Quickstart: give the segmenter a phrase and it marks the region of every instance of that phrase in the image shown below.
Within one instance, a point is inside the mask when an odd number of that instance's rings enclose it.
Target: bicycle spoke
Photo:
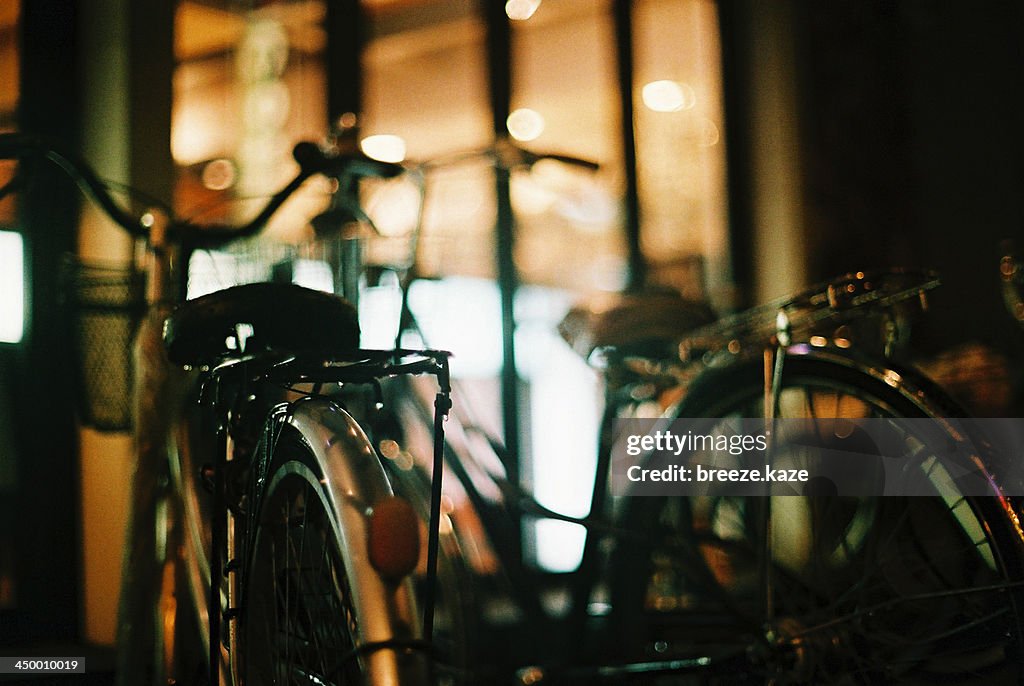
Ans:
[[[346,601],[349,591],[339,560],[331,524],[318,491],[319,483],[312,474],[296,469],[293,473],[282,469],[284,476],[267,497],[268,505],[255,548],[254,570],[249,589],[247,648],[245,657],[246,686],[267,684],[340,685],[360,682],[354,671],[358,668],[357,657],[343,664],[343,657],[352,653],[354,623]]]

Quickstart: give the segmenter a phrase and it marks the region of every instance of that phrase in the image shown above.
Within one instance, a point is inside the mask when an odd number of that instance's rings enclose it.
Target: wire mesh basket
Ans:
[[[132,425],[132,397],[133,379],[132,348],[134,336],[145,309],[144,275],[132,267],[89,262],[69,257],[64,266],[65,302],[72,328],[71,339],[75,349],[76,365],[76,386],[80,419],[83,424],[101,431],[128,431]]]

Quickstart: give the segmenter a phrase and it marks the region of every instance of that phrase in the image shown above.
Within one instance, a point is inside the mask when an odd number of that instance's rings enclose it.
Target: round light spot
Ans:
[[[541,114],[534,110],[526,108],[521,108],[512,112],[507,119],[506,125],[511,136],[518,141],[531,141],[536,139],[544,132],[545,122]]]
[[[406,143],[400,136],[388,134],[379,134],[366,137],[359,143],[364,154],[373,159],[389,163],[401,163],[406,157]]]
[[[516,21],[524,21],[532,17],[540,5],[540,0],[507,0],[505,7],[506,14],[509,18]]]
[[[653,111],[660,112],[675,112],[691,108],[695,105],[696,97],[692,88],[686,84],[669,80],[659,80],[650,82],[643,86],[641,93],[644,104]]]
[[[236,178],[236,172],[234,164],[230,161],[224,158],[220,158],[211,161],[204,166],[201,175],[203,185],[210,190],[224,190],[234,185]]]

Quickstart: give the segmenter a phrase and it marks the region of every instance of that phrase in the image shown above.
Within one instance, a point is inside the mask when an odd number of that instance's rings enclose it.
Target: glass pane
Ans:
[[[518,220],[517,262],[525,282],[546,284],[579,292],[615,290],[624,286],[625,257],[618,204],[621,195],[622,161],[613,27],[609,2],[561,2],[549,0],[539,4],[529,19],[513,21],[513,96],[510,134],[533,152],[566,154],[601,164],[598,174],[551,162],[543,162],[513,179],[513,198]],[[519,130],[517,117],[533,123],[533,130]]]
[[[484,28],[470,3],[423,2],[407,8],[388,8],[388,3],[369,3],[370,39],[365,56],[363,135],[391,134],[404,139],[408,158],[414,161],[435,160],[453,154],[482,150],[491,143],[489,104],[487,99]],[[476,159],[443,168],[429,175],[426,213],[418,258],[420,270],[428,274],[493,278],[493,241],[494,207],[492,174],[486,160]]]
[[[599,172],[547,160],[513,175],[512,196],[517,219],[517,265],[525,284],[517,300],[519,371],[528,383],[528,415],[522,419],[530,439],[523,451],[523,471],[538,501],[557,512],[582,517],[588,512],[595,465],[600,389],[597,377],[557,334],[557,324],[578,297],[597,290],[618,290],[625,285],[625,250],[618,203],[622,192],[622,164],[614,37],[609,1],[583,3],[547,0],[506,5],[506,11],[512,19],[512,113],[507,124],[510,136],[532,152],[567,155],[600,164]],[[577,568],[586,535],[581,526],[541,520],[528,530],[527,551],[538,566],[558,573]]]
[[[16,41],[20,2],[0,2],[0,131],[14,128],[14,115],[18,97],[19,65],[17,39]]]
[[[9,231],[0,231],[0,343],[18,343],[22,340],[24,324],[24,266],[23,243],[21,234]]]
[[[708,296],[717,304],[727,304],[730,295],[729,250],[726,220],[725,159],[721,70],[716,3],[710,0],[643,0],[634,6],[636,91],[634,95],[643,249],[652,266],[653,277],[694,297]]]
[[[516,219],[516,262],[522,283],[516,302],[518,373],[530,404],[519,417],[524,430],[523,469],[541,502],[555,510],[581,516],[590,508],[587,479],[565,477],[593,473],[600,390],[595,374],[558,338],[554,327],[574,301],[587,292],[621,289],[625,285],[626,255],[620,208],[624,176],[614,28],[610,1],[514,0],[504,6],[512,21],[511,108],[507,131],[517,145],[535,153],[559,153],[600,163],[598,173],[548,160],[514,170],[511,193]],[[635,49],[638,78],[636,126],[640,169],[643,246],[657,280],[696,297],[728,292],[721,92],[715,4],[709,0],[653,0],[635,3]],[[492,141],[487,93],[485,32],[473,3],[416,2],[412,4],[367,0],[374,30],[367,56],[365,134],[393,134],[405,140],[411,158],[421,160],[486,146]],[[453,368],[453,372],[474,376],[473,384],[493,383],[500,367],[498,298],[494,291],[494,181],[489,159],[476,159],[431,173],[419,267],[427,274],[450,277],[455,313],[465,319],[447,328],[446,348],[488,351],[486,360],[471,370]],[[537,562],[551,570],[570,570],[578,561],[582,532],[564,527],[538,527],[534,549]],[[479,277],[493,295],[490,311],[468,305],[468,281],[461,277]],[[465,332],[479,332],[490,320],[492,342],[485,346]],[[657,81],[645,97],[639,86]],[[416,289],[417,297],[443,286]],[[426,324],[434,324],[432,314],[422,312]],[[572,404],[551,401],[572,396]],[[564,426],[576,427],[567,439]]]
[[[298,171],[290,153],[298,140],[323,140],[326,126],[325,78],[323,52],[326,39],[322,25],[326,10],[323,0],[266,3],[258,9],[236,11],[190,0],[180,3],[176,18],[176,61],[172,123],[172,154],[180,169],[175,201],[179,214],[190,217],[202,211],[204,221],[240,222],[261,206],[266,196],[281,188]],[[320,195],[312,184],[306,195],[296,199],[274,217],[267,234],[297,241]]]

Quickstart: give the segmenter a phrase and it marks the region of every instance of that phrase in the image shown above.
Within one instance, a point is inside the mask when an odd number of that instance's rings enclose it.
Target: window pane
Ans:
[[[518,173],[513,181],[513,196],[518,222],[517,262],[526,282],[546,284],[581,292],[618,289],[624,285],[625,258],[618,204],[621,193],[622,161],[613,27],[609,2],[571,3],[544,1],[527,20],[513,21],[513,117],[524,110],[536,113],[543,128],[521,145],[535,152],[565,154],[599,163],[602,170],[596,174],[556,163],[539,163],[529,172]]]
[[[297,141],[323,139],[326,127],[326,80],[323,63],[325,2],[313,0],[299,3],[272,2],[255,9],[234,10],[190,0],[180,3],[176,17],[176,61],[171,138],[172,153],[179,170],[175,201],[178,212],[188,218],[202,209],[204,221],[241,222],[263,206],[267,196],[282,187],[298,171],[290,152]],[[294,241],[321,196],[312,186],[279,212],[268,225],[267,234]]]
[[[415,161],[434,160],[447,155],[486,148],[492,141],[486,83],[484,28],[471,3],[424,3],[415,9],[385,11],[370,6],[370,30],[372,38],[366,49],[365,64],[363,135],[390,134],[405,140],[408,159]],[[481,159],[451,166],[430,174],[422,238],[419,248],[419,267],[425,274],[447,274],[490,278],[494,275],[492,230],[494,225],[493,176],[485,160]]]
[[[23,244],[21,234],[9,231],[0,231],[0,342],[9,343],[19,343],[23,337],[24,314],[24,287]]]
[[[720,55],[716,3],[709,0],[643,0],[635,5],[636,92],[634,97],[643,245],[655,278],[697,297],[705,292],[718,304],[727,304],[730,288],[725,180],[725,152]]]

